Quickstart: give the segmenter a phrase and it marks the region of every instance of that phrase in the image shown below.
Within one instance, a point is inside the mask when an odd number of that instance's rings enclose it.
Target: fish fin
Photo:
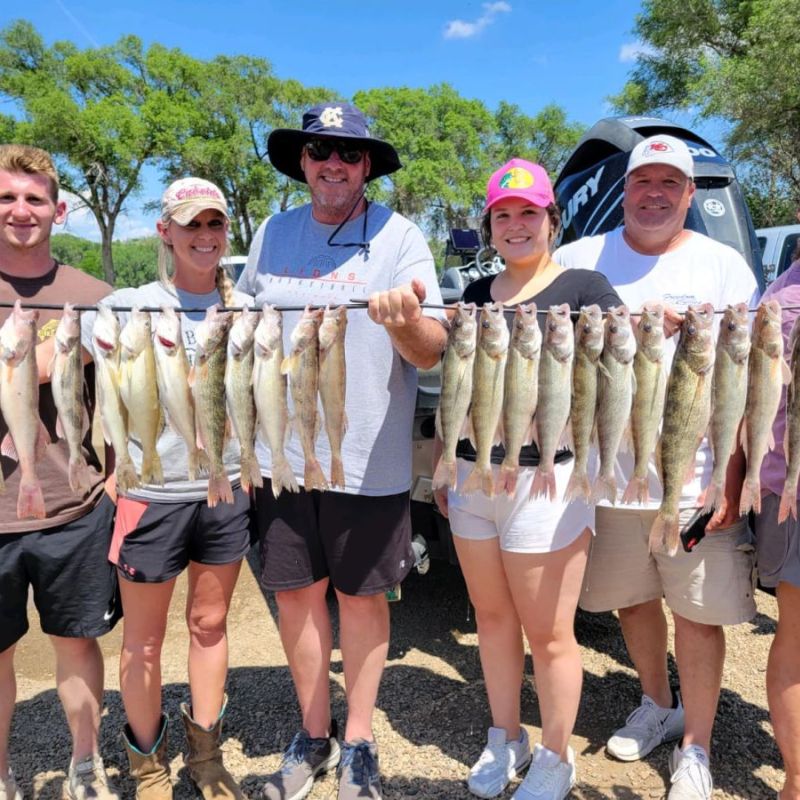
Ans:
[[[774,433],[772,429],[770,429],[768,439],[768,451],[771,451],[775,449],[775,442]]]
[[[283,489],[295,493],[299,493],[299,487],[295,477],[287,460],[284,458],[277,461],[273,459],[271,474],[271,484],[273,496],[277,499]]]
[[[571,420],[568,420],[564,428],[561,433],[557,446],[557,449],[567,448],[572,449],[574,445]]]
[[[73,492],[84,494],[90,487],[91,483],[88,465],[82,454],[77,460],[70,461],[69,466],[68,476],[70,487]]]
[[[254,486],[258,488],[263,488],[263,480],[258,462],[255,455],[252,451],[241,456],[240,467],[241,472],[240,477],[241,485],[244,491],[249,493],[250,489]]]
[[[65,431],[61,419],[60,415],[58,415],[56,421],[56,426],[55,431],[57,439],[65,439]]]
[[[514,495],[516,490],[519,472],[519,466],[505,463],[501,465],[495,487],[495,492],[499,494],[503,493],[510,497]]]
[[[616,505],[617,497],[617,486],[615,478],[613,474],[606,476],[601,474],[597,476],[592,490],[591,501],[594,504],[604,499],[608,501],[613,505]]]
[[[346,411],[343,411],[342,422],[342,436],[346,435],[349,425],[349,420]]]
[[[435,415],[435,433],[439,439],[443,439],[441,420],[441,410],[438,406]]]
[[[665,516],[662,511],[659,511],[651,527],[649,539],[649,549],[651,553],[666,553],[669,555],[675,555],[679,541],[679,527],[677,518],[669,517]]]
[[[591,485],[587,473],[582,470],[573,470],[566,488],[563,499],[565,503],[573,500],[582,499],[588,502],[591,496]]]
[[[756,513],[760,513],[761,509],[760,482],[760,478],[756,476],[756,480],[752,481],[746,478],[742,486],[740,497],[740,516],[746,515],[751,509]]]
[[[797,485],[795,481],[792,485],[787,481],[784,487],[780,503],[777,520],[779,524],[785,522],[790,515],[795,520],[797,520]]]
[[[82,438],[86,436],[91,426],[91,420],[88,411],[84,405],[83,410],[81,426],[81,434]]]
[[[331,487],[338,487],[343,489],[345,486],[345,480],[342,459],[339,457],[331,455],[331,474],[330,483]]]
[[[475,439],[474,427],[472,421],[472,414],[470,413],[467,418],[465,422],[466,429],[465,434],[465,438],[467,438],[474,449],[477,449],[476,438]]]
[[[187,378],[187,383],[190,389],[194,387],[196,380],[196,370],[194,365],[192,365],[189,370]]]
[[[504,444],[504,428],[501,417],[498,422],[493,441],[491,446],[498,446]]]
[[[207,503],[208,507],[213,508],[221,502],[231,504],[234,502],[232,486],[226,473],[223,472],[220,474],[209,478],[207,498]]]
[[[46,515],[44,500],[40,483],[38,478],[34,477],[33,481],[20,479],[17,507],[17,516],[19,520],[28,519],[43,519]]]
[[[745,457],[749,456],[748,455],[748,446],[747,427],[747,423],[742,423],[740,431],[740,443],[743,449]]]
[[[471,494],[477,491],[482,491],[490,497],[494,497],[494,481],[491,467],[487,469],[478,466],[476,463],[472,470],[465,481],[461,491],[462,494]]]
[[[790,368],[785,359],[783,358],[780,359],[781,365],[782,384],[787,385],[791,383],[791,379],[792,377]]]
[[[523,439],[522,446],[529,446],[533,443],[535,434],[535,429],[534,420],[532,416],[529,425],[524,434]]]
[[[455,461],[447,462],[444,460],[444,456],[440,456],[432,480],[432,490],[449,487],[455,491],[457,488],[457,466]]]
[[[283,358],[281,363],[280,370],[281,374],[286,375],[290,374],[299,356],[295,355],[289,355]]]
[[[321,491],[325,491],[329,489],[329,485],[325,477],[318,460],[315,458],[307,458],[305,463],[304,474],[304,488],[308,491],[315,489]]]
[[[598,372],[604,377],[609,380],[613,380],[611,374],[607,368],[601,361],[597,361],[597,366]]]
[[[42,421],[39,419],[39,424],[36,442],[34,452],[34,459],[37,461],[43,457],[47,448],[52,442],[50,435]]]
[[[722,483],[712,482],[708,487],[706,491],[705,500],[703,508],[704,513],[708,513],[715,509],[720,509],[725,501],[724,484],[724,480]]]
[[[649,483],[647,477],[639,477],[633,476],[629,481],[624,491],[621,501],[624,504],[632,504],[637,503],[641,505],[646,505],[649,500]]]

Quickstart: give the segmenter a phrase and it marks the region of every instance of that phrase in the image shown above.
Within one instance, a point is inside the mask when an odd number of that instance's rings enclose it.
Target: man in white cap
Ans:
[[[681,549],[675,556],[649,552],[649,532],[661,499],[661,485],[651,463],[648,504],[613,507],[604,502],[596,508],[596,530],[580,604],[585,611],[602,612],[618,609],[626,645],[642,685],[642,702],[608,741],[608,752],[623,761],[639,760],[664,741],[678,741],[670,759],[671,785],[668,800],[711,799],[713,784],[709,766],[710,740],[718,702],[725,651],[724,625],[745,622],[754,616],[752,547],[746,521],[738,517],[738,496],[743,474],[742,459],[732,459],[726,487],[727,509],[723,520],[706,528],[707,535],[689,553]],[[683,227],[695,192],[692,157],[685,142],[672,136],[658,135],[643,140],[631,152],[625,176],[623,226],[607,234],[585,238],[558,249],[553,258],[566,267],[593,268],[605,274],[632,312],[653,299],[665,304],[665,329],[668,336],[666,368],[671,364],[682,313],[688,306],[710,301],[718,310],[730,303],[751,302],[757,295],[757,283],[745,260],[734,249]],[[684,527],[703,503],[701,487],[708,484],[712,461],[705,440],[698,453],[694,477],[682,488],[681,523]],[[680,693],[670,687],[667,663],[667,625],[662,596],[673,614]],[[633,457],[621,453],[617,466],[618,485],[625,486],[633,471]]]

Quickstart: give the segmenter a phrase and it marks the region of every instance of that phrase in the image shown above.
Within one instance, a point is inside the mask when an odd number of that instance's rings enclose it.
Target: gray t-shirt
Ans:
[[[187,449],[183,439],[167,423],[158,440],[156,448],[161,459],[165,484],[161,486],[148,484],[126,495],[132,498],[148,501],[169,502],[193,502],[207,499],[207,479],[189,480]],[[168,288],[159,282],[153,282],[137,288],[125,288],[116,290],[100,302],[108,306],[160,307],[165,306],[205,309],[222,301],[217,290],[207,294],[196,294],[172,287]],[[190,365],[194,363],[195,349],[195,329],[205,317],[204,311],[181,314],[181,321],[183,342]],[[239,463],[239,445],[235,438],[231,438],[226,445],[223,460],[232,483],[238,484],[240,472]],[[82,341],[84,346],[92,353],[91,333],[96,313],[88,311],[82,315]],[[140,474],[142,459],[142,447],[136,439],[129,437],[129,453],[136,469]],[[252,298],[240,292],[235,292],[236,305],[252,304]],[[116,312],[122,328],[127,323],[130,313]],[[152,313],[153,331],[158,321],[158,313]],[[220,402],[226,402],[222,396]]]
[[[309,204],[271,217],[258,228],[238,288],[255,297],[257,308],[268,302],[279,306],[341,304],[356,299],[367,299],[372,293],[410,283],[413,278],[420,278],[427,287],[427,302],[441,304],[433,259],[422,232],[412,222],[382,206],[369,203],[365,239],[363,235],[364,215],[351,220],[336,234],[335,243],[369,242],[369,252],[357,246],[333,247],[326,243],[336,227],[314,221]],[[378,496],[394,494],[409,490],[411,480],[411,436],[417,384],[416,369],[397,353],[386,330],[370,320],[365,310],[349,309],[345,348],[347,368],[346,410],[349,423],[342,450],[346,493]],[[304,459],[298,435],[292,435],[286,445],[286,455],[296,476],[302,484]],[[315,449],[326,476],[330,476],[330,447],[322,425]],[[284,346],[289,353],[290,335],[302,312],[284,312]],[[259,440],[256,448],[264,474],[270,475],[271,461],[269,448]],[[441,318],[441,312],[432,311],[429,316]]]

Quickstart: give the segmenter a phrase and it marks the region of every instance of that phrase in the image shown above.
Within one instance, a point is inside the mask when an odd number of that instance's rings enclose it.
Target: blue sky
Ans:
[[[498,2],[407,0],[403,3],[345,0],[330,3],[260,0],[155,2],[149,0],[121,3],[96,0],[39,0],[12,10],[7,2],[0,11],[0,28],[21,16],[33,23],[48,43],[67,38],[82,47],[110,44],[125,34],[134,34],[146,41],[177,47],[199,58],[209,58],[221,53],[254,55],[267,58],[280,78],[295,78],[306,84],[327,86],[348,98],[359,89],[390,86],[426,87],[443,81],[452,84],[463,96],[480,99],[493,110],[501,99],[517,104],[530,115],[552,101],[564,107],[570,119],[589,125],[609,113],[605,98],[622,88],[638,47],[633,31],[639,0],[502,0]],[[139,204],[157,199],[161,188],[156,174],[149,174],[143,195],[130,203],[120,235],[138,235],[153,230],[153,217],[142,212]],[[76,212],[66,228],[80,235],[92,235],[86,216]]]

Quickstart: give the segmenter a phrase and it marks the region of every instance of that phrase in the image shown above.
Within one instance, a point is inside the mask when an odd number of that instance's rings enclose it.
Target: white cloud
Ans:
[[[473,21],[467,21],[458,19],[447,22],[443,34],[445,39],[466,39],[477,35],[484,29],[493,23],[498,14],[505,13],[510,13],[512,9],[511,4],[502,0],[495,2],[483,3],[483,13],[479,18]]]
[[[67,233],[94,241],[101,241],[100,230],[92,213],[86,206],[80,196],[63,191],[60,198],[66,201],[69,210],[66,221],[63,226],[54,229],[54,233]],[[114,239],[119,240],[129,239],[155,235],[155,216],[149,217],[144,215],[134,216],[122,212],[118,217],[115,224]]]
[[[655,55],[657,51],[650,45],[638,42],[624,43],[620,48],[618,59],[621,63],[629,63],[634,62],[642,55]]]

